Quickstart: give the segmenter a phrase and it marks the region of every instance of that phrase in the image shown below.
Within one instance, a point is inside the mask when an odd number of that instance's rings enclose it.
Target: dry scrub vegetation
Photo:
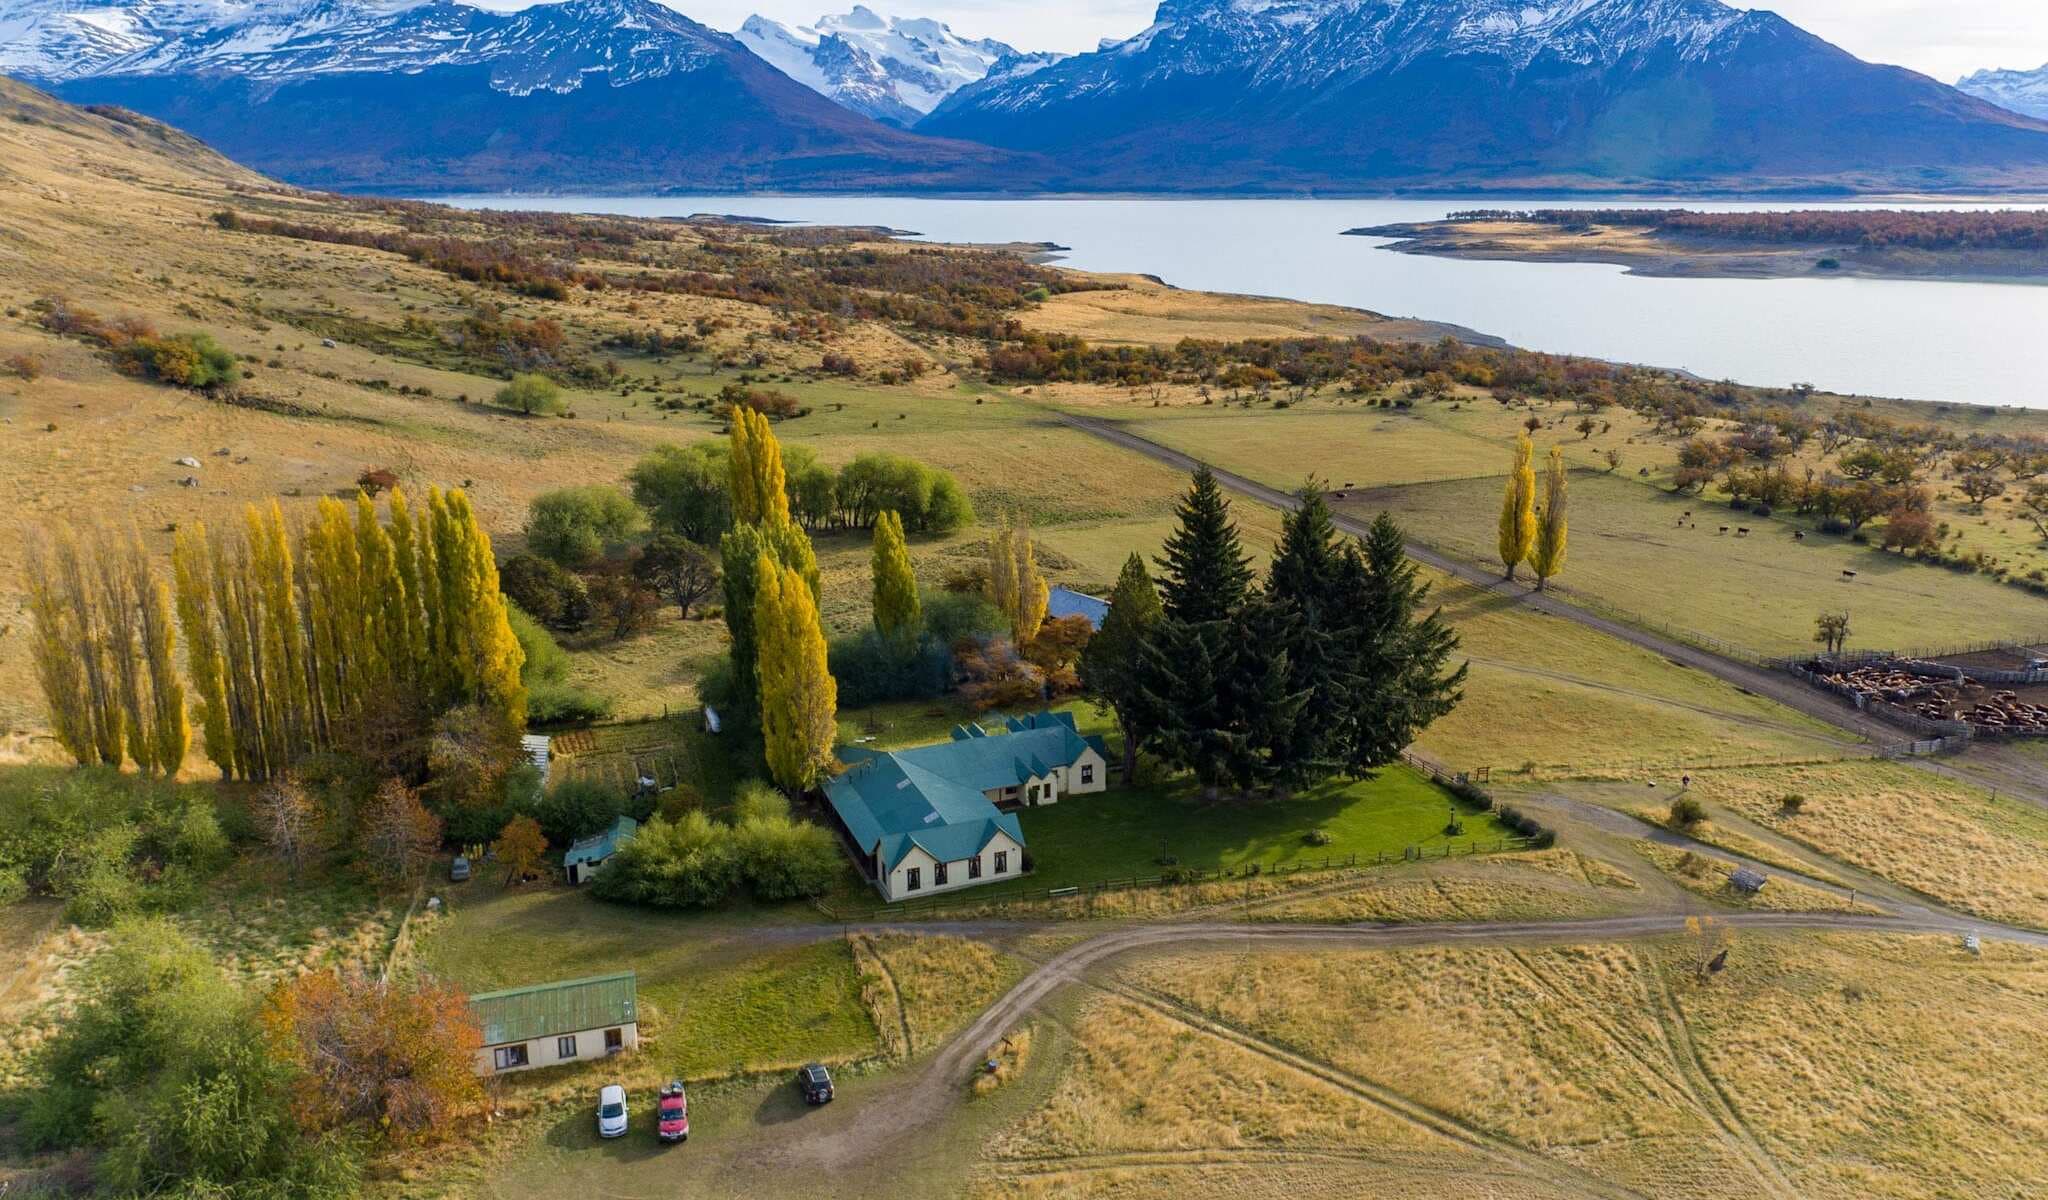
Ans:
[[[849,939],[860,976],[863,1002],[867,1005],[888,1053],[898,1057],[924,1053],[940,1045],[950,1034],[993,1002],[1020,974],[1018,963],[984,943],[949,935],[887,934],[852,934]]]
[[[1720,860],[1644,840],[1635,845],[1640,854],[1687,890],[1735,908],[1765,911],[1818,912],[1877,912],[1884,911],[1860,902],[1852,902],[1847,893],[1824,890],[1784,878],[1772,877],[1762,891],[1753,895],[1740,894],[1729,882],[1735,868]]]

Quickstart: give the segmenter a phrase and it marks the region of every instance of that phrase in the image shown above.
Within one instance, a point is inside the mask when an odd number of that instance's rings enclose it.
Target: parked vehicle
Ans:
[[[452,860],[450,875],[451,881],[460,882],[469,880],[471,876],[471,864],[467,856],[459,855]]]
[[[613,1138],[627,1134],[629,1121],[625,1090],[621,1085],[605,1085],[600,1092],[597,1111],[597,1123],[599,1135],[604,1138]]]
[[[833,1083],[827,1070],[822,1064],[812,1063],[804,1066],[797,1072],[797,1084],[807,1104],[819,1105],[831,1102],[834,1097]]]
[[[673,1081],[662,1089],[659,1096],[657,1130],[659,1141],[666,1143],[685,1141],[689,1135],[687,1099],[682,1081]]]

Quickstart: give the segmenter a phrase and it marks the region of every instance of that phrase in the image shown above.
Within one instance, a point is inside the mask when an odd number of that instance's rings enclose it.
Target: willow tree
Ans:
[[[1547,580],[1561,572],[1566,558],[1568,522],[1567,472],[1561,447],[1553,447],[1549,453],[1544,483],[1545,496],[1528,562],[1537,578],[1537,590],[1544,590]]]
[[[1505,567],[1505,579],[1515,579],[1517,567],[1529,557],[1536,536],[1535,483],[1533,468],[1533,445],[1525,433],[1518,435],[1513,452],[1510,471],[1504,489],[1498,532],[1498,554]]]
[[[830,769],[836,733],[836,683],[828,670],[827,647],[815,600],[800,573],[763,555],[756,563],[757,587],[753,624],[758,645],[762,731],[769,771],[776,783],[793,794],[808,789]]]
[[[873,615],[876,628],[887,637],[903,637],[915,634],[921,619],[921,604],[900,515],[893,511],[882,511],[876,519],[872,545]]]

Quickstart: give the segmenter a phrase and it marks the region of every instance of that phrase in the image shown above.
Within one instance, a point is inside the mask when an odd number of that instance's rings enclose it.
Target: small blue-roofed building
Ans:
[[[564,856],[564,869],[570,884],[585,884],[604,863],[637,834],[638,822],[628,816],[619,816],[605,831],[574,842]]]
[[[1022,873],[1026,842],[1016,809],[1054,804],[1064,795],[1100,792],[1107,787],[1107,751],[1099,738],[1080,736],[1070,713],[1045,712],[1009,720],[993,731],[976,724],[957,726],[948,742],[896,751],[843,750],[847,769],[824,786],[825,795],[864,873],[888,901],[1012,879]]]
[[[1110,608],[1108,600],[1082,593],[1063,586],[1054,586],[1049,591],[1047,611],[1047,620],[1076,616],[1086,617],[1092,628],[1099,632]]]

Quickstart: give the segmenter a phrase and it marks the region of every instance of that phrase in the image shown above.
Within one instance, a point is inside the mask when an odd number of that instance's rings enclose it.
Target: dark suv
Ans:
[[[833,1083],[827,1069],[821,1064],[812,1063],[804,1066],[797,1072],[797,1084],[806,1102],[812,1105],[819,1105],[831,1102],[834,1097]]]

